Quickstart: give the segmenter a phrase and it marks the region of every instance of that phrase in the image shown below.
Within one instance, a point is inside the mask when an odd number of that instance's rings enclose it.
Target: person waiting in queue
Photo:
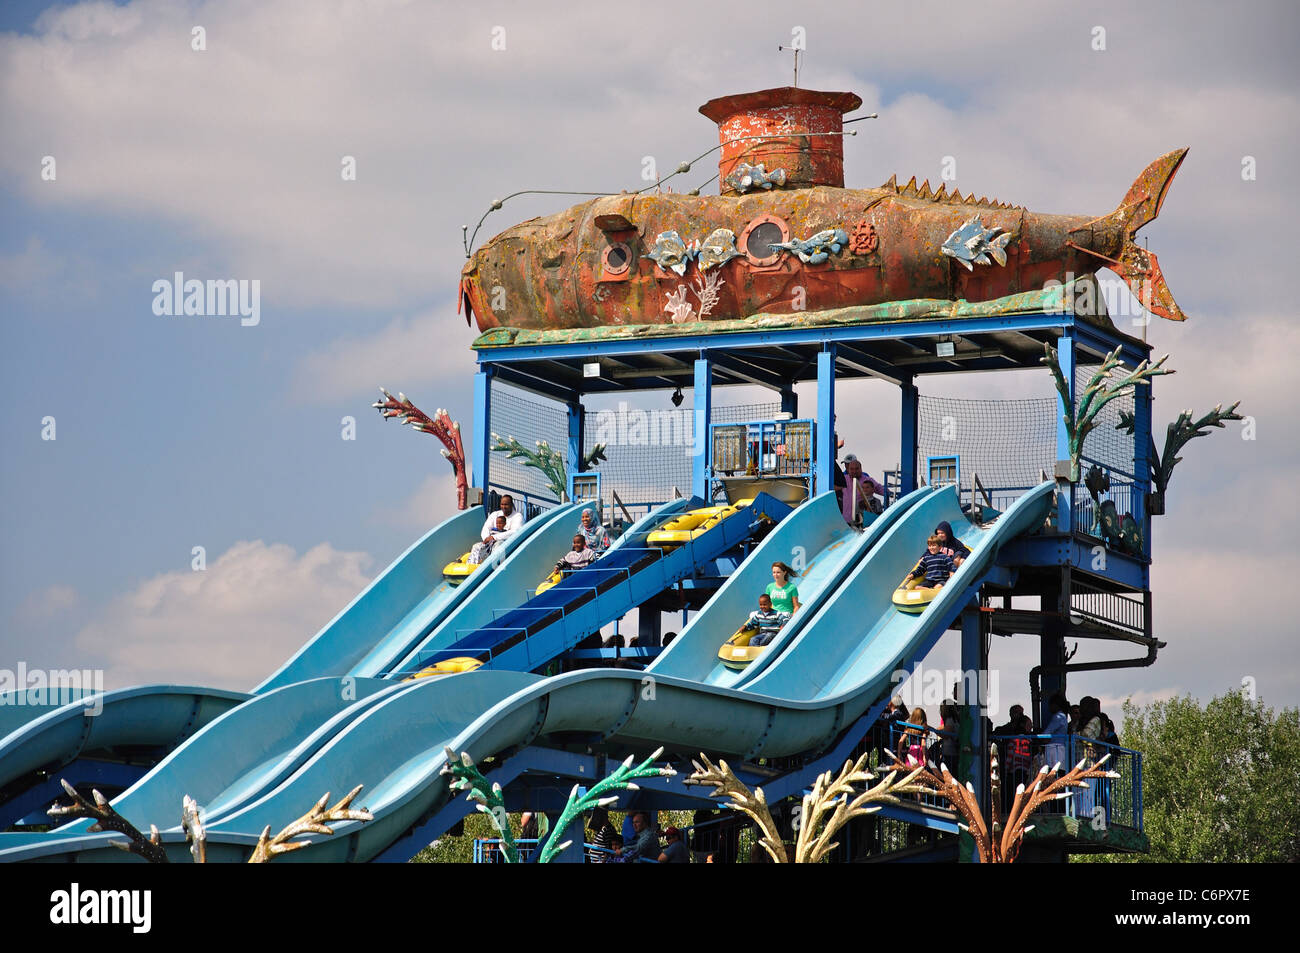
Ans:
[[[876,500],[876,495],[884,496],[887,490],[872,478],[864,473],[861,461],[854,455],[845,456],[845,468],[846,484],[841,493],[841,509],[845,521],[851,525],[859,525],[862,521],[862,514],[867,512],[880,513],[883,509],[882,504]]]
[[[798,574],[795,570],[783,562],[777,561],[771,565],[773,581],[766,586],[765,593],[770,597],[773,608],[777,611],[792,614],[799,609],[800,605],[797,588],[792,580]]]

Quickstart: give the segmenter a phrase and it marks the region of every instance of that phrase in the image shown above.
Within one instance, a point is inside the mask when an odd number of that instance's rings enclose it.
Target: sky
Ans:
[[[695,110],[716,96],[789,84],[792,31],[806,35],[800,86],[857,92],[878,117],[845,142],[847,184],[870,188],[895,173],[938,181],[946,156],[956,160],[956,186],[1046,212],[1102,214],[1114,208],[1147,162],[1177,146],[1191,149],[1157,220],[1142,231],[1190,321],[1152,323],[1148,339],[1179,373],[1155,382],[1156,434],[1181,411],[1240,400],[1253,432],[1234,424],[1186,447],[1152,540],[1155,633],[1168,643],[1153,667],[1071,677],[1070,695],[1097,694],[1108,710],[1187,692],[1202,699],[1248,684],[1268,705],[1300,705],[1300,651],[1289,582],[1300,572],[1295,495],[1298,437],[1290,384],[1300,338],[1287,283],[1295,272],[1298,9],[1287,3],[1007,4],[750,5],[742,17],[720,6],[568,4],[562,17],[545,5],[337,0],[147,0],[48,4],[20,0],[0,5],[0,500],[0,668],[103,668],[108,687],[157,682],[247,689],[279,665],[412,541],[454,510],[454,487],[437,442],[383,420],[370,406],[382,384],[430,411],[443,406],[472,433],[472,331],[455,312],[463,224],[475,225],[494,197],[523,189],[637,189],[647,155],[663,171],[716,145],[716,128]],[[898,461],[897,389],[866,381],[841,388],[841,434],[873,473]],[[156,314],[154,283],[175,276],[260,282],[258,318]],[[921,393],[984,398],[1051,395],[1047,373],[921,377]],[[993,715],[1026,698],[1038,642],[1021,636],[993,643],[1001,697]],[[523,196],[488,217],[479,238],[569,204],[555,196]],[[957,668],[955,638],[945,636],[929,662]],[[1115,648],[1085,642],[1075,660],[1115,657]],[[769,398],[746,389],[724,403]]]

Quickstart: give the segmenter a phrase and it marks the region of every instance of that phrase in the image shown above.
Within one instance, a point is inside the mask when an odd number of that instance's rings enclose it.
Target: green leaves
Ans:
[[[1147,861],[1214,863],[1300,861],[1300,710],[1289,708],[1276,712],[1242,693],[1231,692],[1213,699],[1204,709],[1189,695],[1140,707],[1125,703],[1124,744],[1143,753],[1145,831],[1152,845]]]

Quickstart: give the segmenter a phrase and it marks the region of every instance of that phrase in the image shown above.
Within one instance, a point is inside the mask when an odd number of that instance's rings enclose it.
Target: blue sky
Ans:
[[[1106,213],[1150,159],[1182,144],[1192,148],[1157,222],[1143,230],[1190,322],[1152,324],[1150,338],[1180,374],[1156,383],[1157,433],[1182,409],[1238,399],[1258,423],[1255,442],[1229,430],[1188,446],[1156,537],[1156,631],[1171,644],[1154,668],[1072,680],[1072,689],[1115,701],[1188,691],[1206,698],[1253,676],[1268,703],[1300,704],[1300,660],[1284,581],[1295,575],[1297,429],[1289,385],[1299,342],[1288,279],[1294,271],[1297,13],[1286,4],[1256,4],[1243,13],[1220,4],[982,5],[976,10],[926,3],[755,9],[742,18],[702,6],[664,7],[635,25],[597,3],[562,18],[510,3],[136,2],[0,5],[0,321],[0,447],[0,667],[104,667],[109,686],[159,680],[249,687],[302,643],[385,564],[454,505],[449,471],[434,440],[404,431],[369,408],[380,383],[471,427],[472,332],[454,312],[462,223],[473,224],[494,196],[525,188],[636,188],[644,155],[665,169],[716,144],[716,131],[695,109],[714,96],[787,83],[790,29],[807,29],[801,85],[857,91],[880,116],[846,144],[848,184],[873,186],[895,172],[936,180],[944,155],[958,158],[957,185],[1045,211]],[[260,280],[261,323],[243,328],[236,317],[155,316],[151,283],[181,270],[189,277]],[[840,397],[863,408],[843,431],[874,472],[897,461],[896,393],[866,383]],[[922,392],[989,397],[1050,393],[1045,374],[922,379]],[[519,198],[489,218],[480,237],[563,206],[563,199]],[[1003,650],[1008,682],[1022,685],[1037,646],[1020,639]],[[1243,608],[1242,583],[1251,577],[1279,581]],[[208,571],[191,573],[192,547],[205,547]],[[357,181],[340,178],[344,155],[357,157]],[[356,417],[357,440],[340,439],[342,417]],[[43,417],[56,418],[57,440],[41,440]],[[493,27],[505,27],[506,50],[491,49]],[[41,179],[43,157],[55,157],[57,178]],[[193,27],[203,26],[206,50],[192,50]],[[1256,178],[1242,180],[1244,156],[1256,159]]]

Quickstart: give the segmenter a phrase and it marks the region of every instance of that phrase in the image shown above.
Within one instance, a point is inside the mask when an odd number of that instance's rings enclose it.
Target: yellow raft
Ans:
[[[702,508],[688,512],[668,522],[647,536],[648,544],[667,548],[681,545],[705,533],[739,510],[753,503],[752,497],[729,504]]]
[[[470,552],[467,552],[457,559],[447,564],[442,570],[444,578],[452,585],[458,585],[483,564],[469,563]]]
[[[556,569],[536,588],[535,595],[540,595],[559,583],[563,578],[563,571]]]
[[[419,671],[403,680],[405,682],[433,676],[462,673],[476,669],[482,665],[481,660],[468,657],[458,657],[442,661]]]
[[[924,585],[924,577],[914,577],[909,573],[895,590],[892,596],[892,602],[900,611],[917,614],[921,613],[942,590],[938,587],[928,587]]]
[[[752,638],[757,635],[759,630],[754,628],[741,628],[727,640],[723,644],[718,653],[718,657],[726,667],[736,670],[742,670],[760,655],[767,646],[753,646],[749,644]]]

